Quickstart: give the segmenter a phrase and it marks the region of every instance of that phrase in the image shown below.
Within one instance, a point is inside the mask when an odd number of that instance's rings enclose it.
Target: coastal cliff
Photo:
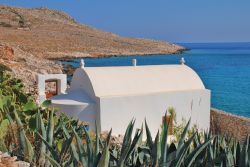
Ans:
[[[31,9],[6,6],[0,6],[0,63],[10,68],[16,76],[22,79],[28,86],[32,86],[34,83],[36,73],[62,73],[62,67],[51,60],[64,59],[70,59],[82,57],[98,57],[111,56],[134,55],[163,54],[172,54],[181,52],[185,50],[183,47],[162,41],[135,38],[121,37],[115,34],[103,31],[78,23],[71,17],[64,12],[43,8],[33,8]]]

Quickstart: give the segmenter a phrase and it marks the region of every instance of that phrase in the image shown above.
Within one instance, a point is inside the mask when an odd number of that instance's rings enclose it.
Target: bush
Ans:
[[[0,73],[3,73],[5,71],[12,71],[10,68],[2,64],[0,64]]]

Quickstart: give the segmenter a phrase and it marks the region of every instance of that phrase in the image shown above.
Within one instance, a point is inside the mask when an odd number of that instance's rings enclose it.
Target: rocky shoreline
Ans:
[[[51,58],[48,60],[57,61],[71,61],[75,59],[87,58],[91,58],[95,59],[102,58],[119,57],[123,57],[136,56],[144,56],[161,55],[169,55],[171,56],[172,55],[185,53],[183,52],[187,51],[191,49],[185,48],[182,49],[177,51],[173,53],[156,53],[158,52],[154,53],[132,53],[125,55],[127,54],[122,54],[116,55],[118,54],[111,55],[113,54],[101,54],[94,57],[92,56],[67,56],[63,57],[63,56],[60,58]]]

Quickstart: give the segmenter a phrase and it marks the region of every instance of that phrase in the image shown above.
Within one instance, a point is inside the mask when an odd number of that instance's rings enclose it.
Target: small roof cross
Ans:
[[[83,68],[85,67],[85,64],[84,59],[81,59],[80,63],[80,67]]]

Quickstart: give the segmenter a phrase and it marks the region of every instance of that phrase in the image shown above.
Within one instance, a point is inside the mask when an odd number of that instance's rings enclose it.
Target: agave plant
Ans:
[[[22,105],[28,101],[31,96],[30,95],[25,93],[23,89],[24,86],[21,80],[13,77],[8,73],[0,71],[0,94],[6,96],[13,96],[14,93],[16,97],[16,103]]]
[[[234,166],[245,167],[249,167],[250,163],[249,164],[250,152],[250,147],[249,145],[250,139],[248,135],[245,140],[244,143],[240,143],[234,139],[227,136],[215,136],[212,142],[210,142],[207,150],[206,153],[207,160],[203,158],[199,158],[202,165],[207,166]]]

